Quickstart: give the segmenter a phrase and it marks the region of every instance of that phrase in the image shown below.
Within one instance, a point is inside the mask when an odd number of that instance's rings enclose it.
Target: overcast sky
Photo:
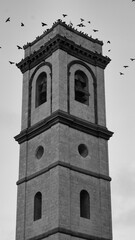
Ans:
[[[103,54],[108,56],[112,59],[105,71],[106,101],[106,105],[107,125],[108,129],[114,132],[114,136],[109,141],[109,158],[111,182],[113,226],[113,240],[121,240],[134,239],[135,231],[135,142],[134,138],[135,130],[135,105],[135,61],[131,61],[130,58],[135,58],[135,3],[130,0],[35,0],[0,0],[0,85],[0,130],[1,136],[0,140],[1,152],[0,185],[1,196],[0,199],[0,239],[5,240],[11,240],[15,239],[16,218],[16,207],[17,191],[16,182],[18,179],[19,153],[19,144],[12,138],[20,132],[21,116],[22,86],[22,75],[15,65],[10,65],[9,61],[19,62],[23,58],[24,50],[18,50],[16,45],[22,46],[28,42],[32,41],[39,35],[41,35],[46,28],[41,26],[41,22],[46,22],[49,29],[57,19],[62,18],[62,13],[68,14],[66,20],[67,24],[71,21],[75,27],[80,22],[80,18],[84,18],[86,27],[81,30],[104,42],[103,50]],[[4,23],[8,17],[12,18],[10,22]],[[94,33],[92,29],[98,29],[98,33]],[[26,26],[20,27],[22,21]],[[112,44],[106,44],[109,39]],[[123,65],[130,66],[124,69]],[[125,75],[120,75],[121,71]],[[86,23],[90,20],[91,24]]]

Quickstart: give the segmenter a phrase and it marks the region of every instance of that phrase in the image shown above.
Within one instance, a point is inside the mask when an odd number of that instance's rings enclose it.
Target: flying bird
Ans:
[[[110,49],[107,51],[110,52],[112,50]]]
[[[130,58],[131,61],[134,61],[135,59],[135,58]]]
[[[120,72],[120,75],[124,75],[124,73],[122,72]]]
[[[47,24],[43,22],[41,22],[42,26],[42,27],[47,26]]]
[[[18,45],[17,46],[17,47],[19,50],[22,49],[24,49]]]
[[[107,43],[110,44],[111,43],[108,39]]]
[[[127,68],[130,66],[126,65],[122,67]]]
[[[93,29],[94,32],[98,32],[98,30],[97,29]]]
[[[15,62],[9,61],[10,64],[15,64]]]
[[[89,25],[91,22],[92,21],[88,21]]]
[[[83,22],[85,20],[82,18],[80,18],[81,22]]]
[[[68,15],[66,14],[62,14],[64,18]]]
[[[5,22],[9,22],[10,21],[10,17],[8,17]]]
[[[21,27],[24,27],[24,23],[21,22]]]

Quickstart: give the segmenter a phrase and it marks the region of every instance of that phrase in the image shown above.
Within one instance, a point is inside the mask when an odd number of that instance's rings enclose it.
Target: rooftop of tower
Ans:
[[[72,24],[66,24],[66,22],[61,20],[62,19],[59,19],[55,22],[54,22],[51,28],[47,29],[39,36],[37,36],[35,40],[31,42],[29,42],[23,46],[24,50],[28,48],[28,47],[33,45],[48,34],[58,25],[59,25],[59,24],[72,32],[77,34],[93,42],[93,43],[97,43],[101,45],[101,46],[103,45],[103,41],[96,39],[98,38],[94,39],[91,35],[90,37],[87,33],[85,33],[82,31],[78,31],[78,29],[74,28]]]
[[[85,33],[77,30],[71,24],[67,25],[66,23],[59,19],[52,25],[53,26],[45,31],[44,31],[42,35],[37,37],[35,40],[30,43],[28,43],[23,47],[25,51],[24,58],[17,65],[16,63],[17,66],[21,71],[23,73],[29,69],[31,69],[39,63],[43,61],[53,54],[52,53],[58,49],[64,50],[65,51],[71,55],[76,57],[89,63],[95,66],[100,66],[101,68],[105,68],[108,63],[110,62],[110,58],[106,57],[102,55],[102,48],[103,42],[97,39],[93,39],[92,37]]]

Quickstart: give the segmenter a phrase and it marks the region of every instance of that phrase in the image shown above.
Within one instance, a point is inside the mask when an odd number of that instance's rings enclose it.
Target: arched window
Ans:
[[[41,218],[42,216],[42,196],[41,192],[37,192],[34,198],[34,221],[35,221]]]
[[[35,103],[36,107],[37,107],[46,102],[47,100],[47,76],[45,72],[42,72],[38,77],[36,83],[36,105]]]
[[[90,219],[90,197],[88,192],[84,190],[83,189],[80,193],[80,216],[84,218]]]
[[[78,69],[75,73],[75,100],[84,104],[89,105],[89,97],[90,93],[89,95],[88,79],[86,75],[83,71],[79,70]]]

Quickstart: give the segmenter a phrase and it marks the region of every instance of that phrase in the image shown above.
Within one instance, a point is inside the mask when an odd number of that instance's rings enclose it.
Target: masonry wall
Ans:
[[[19,205],[17,219],[16,235],[16,239],[18,240],[22,240],[32,238],[37,236],[57,227],[58,227],[59,219],[59,180],[58,168],[57,167],[54,169],[52,169],[44,174],[41,175],[27,182],[26,185],[23,183],[18,186],[18,207]],[[42,218],[38,220],[34,221],[34,198],[35,194],[40,191],[42,195]],[[23,185],[25,189],[22,189]]]
[[[32,69],[29,74],[28,72],[24,74],[23,100],[22,115],[22,130],[28,127],[28,123],[29,101],[31,100],[30,120],[31,118],[30,124],[33,125],[39,122],[45,118],[51,115],[54,111],[61,110],[67,112],[75,116],[88,121],[92,123],[96,123],[95,115],[97,115],[98,124],[102,126],[106,126],[105,107],[104,81],[103,70],[98,67],[94,67],[89,64],[82,65],[79,59],[72,57],[63,51],[62,50],[58,50],[52,54],[52,56],[45,60],[52,65],[52,73],[48,66],[45,65],[38,69],[32,79],[32,85],[29,90],[28,78],[30,82],[30,80],[32,75],[36,68]],[[74,82],[74,75],[76,70],[81,69],[85,73],[89,80],[89,94],[90,92],[89,101],[89,105],[86,105],[76,101],[75,102]],[[40,106],[35,108],[35,92],[36,80],[38,76],[44,70],[47,74],[47,102],[46,102]],[[93,76],[95,76],[95,80],[97,84],[96,90],[94,87],[94,81]],[[97,98],[97,106],[94,105],[95,98]],[[69,70],[68,69],[68,64],[70,64],[73,63]],[[29,100],[29,96],[31,96],[30,100]]]
[[[87,234],[109,238],[111,235],[111,218],[110,193],[109,189],[110,183],[107,181],[94,176],[92,177],[90,173],[109,176],[108,169],[108,163],[107,142],[104,140],[76,130],[62,124],[56,124],[51,128],[28,141],[27,146],[27,163],[25,166],[25,161],[26,155],[24,150],[26,146],[25,144],[21,145],[24,156],[20,158],[20,180],[25,176],[29,178],[34,174],[38,174],[26,183],[23,183],[18,186],[18,206],[23,206],[18,209],[18,219],[19,225],[17,228],[17,233],[20,238],[20,240],[24,230],[27,238],[52,230],[56,227],[60,227]],[[90,219],[85,219],[80,217],[80,191],[84,189],[90,194]],[[39,190],[43,195],[43,218],[35,222],[33,220],[33,207],[34,196]],[[78,146],[82,143],[88,147],[88,154],[85,158],[80,155],[78,151]],[[44,153],[40,160],[36,158],[36,150],[40,145],[44,147]],[[65,166],[51,167],[51,166],[59,161],[66,165]],[[77,169],[81,169],[85,172],[80,174]],[[73,166],[75,170],[70,170]],[[25,169],[23,175],[23,168]]]

